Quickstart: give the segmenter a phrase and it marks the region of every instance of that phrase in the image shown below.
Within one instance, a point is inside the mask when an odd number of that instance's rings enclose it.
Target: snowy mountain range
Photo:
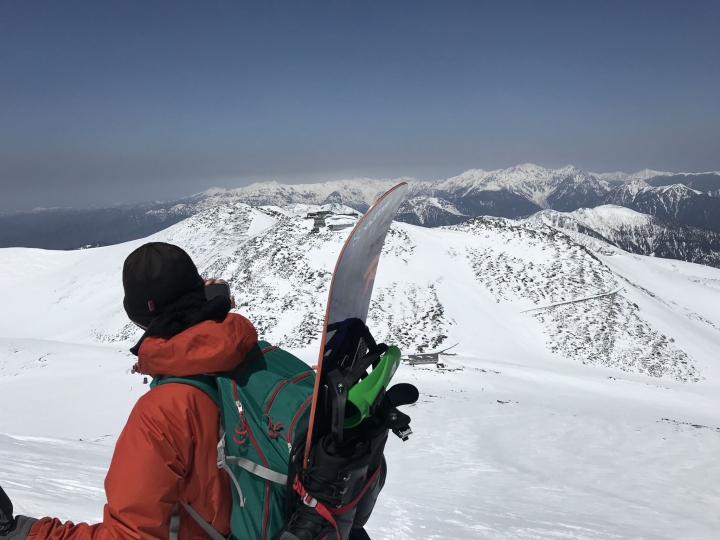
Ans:
[[[529,163],[507,169],[491,171],[473,169],[453,178],[432,182],[404,179],[377,180],[365,178],[310,184],[290,185],[268,182],[235,189],[214,188],[187,198],[165,203],[151,203],[92,210],[57,209],[0,216],[0,247],[17,246],[59,249],[74,249],[82,246],[113,244],[138,238],[154,233],[197,213],[224,204],[242,203],[255,206],[305,204],[342,204],[362,212],[381,194],[401,180],[407,180],[411,186],[410,193],[398,216],[399,221],[429,227],[455,225],[477,216],[521,218],[540,212],[551,210],[564,213],[607,205],[622,206],[656,218],[652,227],[667,229],[665,234],[654,233],[652,239],[644,242],[635,240],[642,231],[624,227],[614,233],[613,243],[633,252],[712,264],[720,230],[720,173],[674,173],[646,170],[630,175],[622,173],[589,173],[570,166],[559,169],[549,169]],[[599,228],[613,228],[613,222]],[[607,214],[596,214],[596,221]]]
[[[712,538],[720,526],[720,472],[716,466],[720,443],[720,270],[706,266],[630,254],[599,239],[564,228],[550,214],[525,221],[477,217],[449,227],[430,228],[394,223],[379,265],[369,323],[376,336],[408,353],[434,350],[459,343],[445,359],[447,368],[401,366],[395,379],[418,385],[421,401],[410,409],[415,435],[406,443],[388,441],[389,480],[370,524],[371,537],[398,539],[541,538]],[[313,222],[304,217],[319,208],[306,204],[253,207],[238,202],[213,204],[208,208],[148,238],[105,247],[75,251],[51,251],[23,248],[0,248],[0,409],[13,413],[0,415],[0,481],[23,514],[92,521],[102,517],[102,481],[115,441],[134,401],[149,388],[129,369],[136,360],[126,351],[140,334],[127,320],[122,309],[121,265],[126,255],[150,240],[177,243],[191,254],[203,275],[228,278],[240,312],[253,320],[263,338],[289,349],[311,364],[315,362],[331,272],[348,230],[311,232]],[[606,220],[581,211],[567,216],[611,240]],[[598,209],[621,224],[637,218],[624,209]]]

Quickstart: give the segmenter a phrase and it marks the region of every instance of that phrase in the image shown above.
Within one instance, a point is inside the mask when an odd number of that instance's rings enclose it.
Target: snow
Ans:
[[[683,172],[677,173],[659,173],[654,176],[661,175],[680,175],[688,177],[689,176],[712,175],[720,175],[720,171],[706,171],[708,172],[688,173]]]
[[[520,222],[535,227],[549,227],[561,230],[592,251],[607,253],[615,252],[619,248],[634,253],[688,261],[720,268],[720,233],[687,225],[662,221],[656,217],[623,207],[611,205],[605,205],[589,209],[584,207],[568,214],[546,209]]]
[[[657,171],[649,169],[645,169],[636,173],[629,175],[628,181],[646,181],[654,177],[671,175],[674,173]]]
[[[211,188],[188,199],[201,201],[204,208],[208,208],[221,203],[230,203],[240,201],[248,203],[262,205],[283,203],[295,203],[306,202],[310,204],[322,204],[337,194],[341,194],[344,201],[348,201],[359,207],[367,208],[384,192],[401,182],[418,182],[413,178],[404,177],[395,179],[380,179],[358,178],[328,181],[320,183],[287,185],[272,181],[257,183],[244,187],[228,190],[217,188]]]
[[[487,172],[479,169],[469,170],[462,174],[436,183],[433,188],[443,191],[456,192],[464,196],[483,190],[494,191],[506,189],[512,192],[525,197],[543,208],[549,208],[548,197],[553,193],[565,182],[570,178],[575,185],[583,184],[592,185],[599,183],[607,188],[603,182],[589,173],[580,170],[571,165],[555,170],[532,164],[524,164],[506,169],[501,169]]]
[[[479,169],[470,169],[457,176],[436,181],[421,181],[414,178],[380,179],[358,178],[336,180],[320,183],[288,185],[272,181],[257,183],[244,187],[233,189],[212,188],[187,199],[190,204],[197,205],[200,210],[210,208],[218,204],[240,202],[255,205],[306,203],[316,205],[337,200],[361,210],[366,209],[379,195],[403,180],[411,185],[408,199],[432,197],[438,192],[450,192],[457,196],[463,196],[485,190],[494,191],[506,189],[527,198],[545,209],[549,206],[548,197],[570,178],[574,185],[585,184],[607,190],[609,186],[608,181],[617,180],[613,175],[588,173],[570,165],[555,170],[528,163],[504,169],[489,171]],[[430,200],[426,205],[437,206],[459,216],[459,211],[445,200],[437,204]],[[647,179],[652,171],[633,175],[623,175],[623,181]],[[420,223],[424,222],[421,216],[423,211],[420,207]]]
[[[703,192],[693,189],[681,183],[655,187],[648,184],[643,180],[639,179],[631,179],[633,180],[624,185],[619,195],[616,199],[628,199],[628,197],[622,197],[623,192],[627,193],[630,202],[641,194],[650,193],[658,194],[660,203],[664,206],[671,208],[666,208],[672,214],[672,208],[677,206],[683,201],[692,196],[702,195]]]
[[[434,350],[459,341],[453,356],[441,357],[449,369],[402,365],[395,379],[416,383],[422,395],[418,404],[407,408],[415,434],[405,444],[393,437],[388,444],[389,478],[369,527],[371,537],[381,539],[495,539],[715,538],[720,524],[720,360],[720,270],[684,262],[631,255],[618,249],[607,256],[574,242],[572,235],[508,220],[479,218],[458,226],[432,230],[399,223],[393,224],[378,270],[370,324],[376,335],[410,353]],[[22,513],[99,521],[104,501],[102,482],[117,437],[134,402],[148,388],[129,370],[135,359],[126,351],[139,334],[122,313],[121,265],[127,254],[147,240],[175,242],[190,252],[204,275],[228,278],[242,312],[251,318],[264,337],[314,364],[330,273],[348,231],[309,233],[313,222],[302,218],[313,206],[251,208],[240,203],[215,206],[145,240],[77,252],[56,252],[16,248],[0,250],[0,481]],[[618,295],[524,313],[528,309],[619,289]],[[599,213],[633,218],[624,209],[600,208]]]
[[[446,219],[450,216],[456,218],[461,221],[470,217],[464,214],[456,207],[448,201],[439,197],[422,195],[424,196],[408,197],[401,206],[398,213],[401,214],[415,214],[419,223],[425,226],[431,226],[436,223],[441,216]]]
[[[666,194],[677,199],[681,198],[686,197],[690,194],[700,195],[704,192],[697,191],[682,184],[673,184],[668,186],[663,186],[655,188],[657,190],[662,193]]]
[[[619,181],[625,183],[629,183],[637,181],[641,181],[644,182],[654,177],[661,176],[669,176],[677,174],[685,174],[683,173],[678,173],[664,172],[647,169],[631,174],[627,174],[623,172],[603,173],[590,173],[599,178],[608,181]]]
[[[585,208],[580,209],[575,212],[589,219],[593,216],[597,216],[602,219],[606,219],[610,217],[617,219],[628,221],[634,221],[647,220],[650,216],[635,211],[631,209],[615,205],[603,205],[591,209]]]
[[[640,213],[625,207],[614,205],[603,205],[593,208],[581,208],[572,212],[559,212],[552,210],[543,210],[524,221],[528,223],[541,223],[554,224],[570,222],[592,229],[605,236],[610,237],[609,232],[625,228],[649,226],[660,221],[649,214]],[[566,225],[561,225],[565,228],[571,228]]]

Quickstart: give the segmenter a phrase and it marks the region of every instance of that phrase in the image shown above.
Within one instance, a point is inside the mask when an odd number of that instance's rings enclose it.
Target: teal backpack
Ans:
[[[270,540],[285,524],[288,462],[292,447],[307,430],[315,381],[315,373],[308,365],[288,352],[260,341],[233,372],[182,377],[156,376],[150,388],[167,383],[181,383],[198,387],[213,399],[220,409],[221,422],[217,465],[229,474],[232,485],[231,538],[242,540]],[[214,540],[225,539],[189,506],[182,505]]]

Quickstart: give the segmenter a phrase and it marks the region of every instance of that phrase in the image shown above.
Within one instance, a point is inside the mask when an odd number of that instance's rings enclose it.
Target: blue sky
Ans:
[[[443,178],[470,168],[492,169],[530,162],[554,168],[568,164],[598,172],[649,169],[696,172],[720,168],[720,1],[540,1],[166,2],[38,2],[26,0],[0,3],[0,213],[42,206],[82,206],[176,198],[214,186],[236,187],[260,180],[306,182],[353,176]]]

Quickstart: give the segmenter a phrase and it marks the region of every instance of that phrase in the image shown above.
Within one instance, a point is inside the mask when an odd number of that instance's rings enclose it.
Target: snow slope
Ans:
[[[687,177],[680,175],[674,175],[678,182],[655,187],[643,181],[636,181],[616,187],[602,200],[603,204],[610,204],[623,206],[645,214],[649,214],[665,221],[682,223],[705,229],[720,231],[720,201],[715,192],[705,192],[694,189],[682,183]],[[714,176],[720,180],[720,175]]]
[[[418,384],[422,400],[409,410],[416,434],[407,442],[388,442],[389,480],[369,527],[373,538],[714,538],[720,524],[716,510],[720,505],[720,391],[720,270],[693,264],[635,256],[615,249],[607,256],[576,243],[570,234],[501,219],[478,218],[460,225],[435,230],[394,223],[379,267],[369,324],[377,336],[410,352],[431,350],[458,342],[444,369],[402,366],[396,378]],[[116,439],[135,399],[148,388],[128,370],[134,361],[126,349],[140,335],[122,313],[121,261],[146,240],[75,252],[0,249],[0,471],[0,480],[23,513],[98,521],[104,500],[101,481]],[[289,348],[311,364],[315,359],[330,273],[348,231],[311,233],[307,205],[255,208],[232,203],[208,209],[150,238],[179,244],[190,252],[204,275],[229,278],[241,312],[253,320],[263,338]],[[527,309],[621,288],[617,295],[525,313]]]
[[[583,208],[568,213],[551,210],[544,210],[526,219],[526,224],[547,225],[577,232],[606,241],[622,249],[634,253],[681,260],[720,267],[720,233],[683,224],[663,221],[656,217],[616,205],[604,205],[594,208]]]

